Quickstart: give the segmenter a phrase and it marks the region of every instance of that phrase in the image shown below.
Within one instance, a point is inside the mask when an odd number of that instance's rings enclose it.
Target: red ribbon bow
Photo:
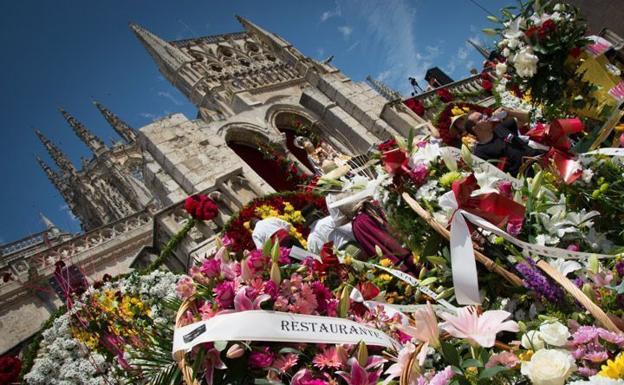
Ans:
[[[503,229],[508,222],[517,223],[522,223],[525,212],[525,207],[511,199],[498,193],[490,193],[471,197],[472,192],[479,188],[476,178],[472,173],[470,176],[453,182],[452,189],[457,202],[458,208],[480,217]]]

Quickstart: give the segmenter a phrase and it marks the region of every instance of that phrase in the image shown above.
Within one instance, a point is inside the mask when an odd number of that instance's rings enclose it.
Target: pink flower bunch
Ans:
[[[417,185],[421,185],[425,183],[428,177],[429,173],[429,171],[426,165],[422,163],[417,163],[414,168],[409,171],[408,175],[413,182]]]
[[[613,357],[624,348],[624,336],[609,331],[595,326],[581,326],[572,334],[572,339],[569,343],[569,348],[573,357],[576,359],[579,367],[579,374],[588,377],[596,374],[604,362]],[[617,347],[617,351],[613,352],[608,349],[608,343]]]
[[[310,284],[304,282],[302,276],[296,273],[294,273],[290,278],[282,281],[280,288],[280,292],[274,304],[274,309],[279,311],[302,314],[315,314],[318,308],[318,304],[316,295]]]

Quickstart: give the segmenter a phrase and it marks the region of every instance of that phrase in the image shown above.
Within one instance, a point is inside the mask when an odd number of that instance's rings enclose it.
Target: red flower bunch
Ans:
[[[218,214],[218,208],[214,201],[206,195],[202,194],[197,194],[191,196],[186,199],[184,207],[187,212],[194,218],[198,220],[211,220],[215,218]]]
[[[457,138],[454,138],[450,135],[449,130],[451,123],[452,113],[452,109],[456,106],[460,108],[468,107],[471,111],[475,111],[487,114],[492,114],[492,109],[484,107],[471,103],[457,102],[455,103],[451,103],[446,106],[439,115],[435,125],[437,128],[441,138],[445,143],[449,145],[453,145]]]
[[[404,104],[418,115],[422,117],[425,113],[425,107],[421,100],[419,100],[415,98],[411,98],[404,101]]]
[[[454,97],[452,93],[445,88],[443,88],[438,90],[437,89],[436,93],[440,98],[442,102],[447,103],[448,103],[454,100]]]
[[[397,143],[395,139],[389,139],[377,145],[379,151],[384,152],[391,150],[397,147]]]
[[[0,384],[7,384],[16,383],[18,379],[21,368],[21,360],[14,356],[4,356],[0,358]]]

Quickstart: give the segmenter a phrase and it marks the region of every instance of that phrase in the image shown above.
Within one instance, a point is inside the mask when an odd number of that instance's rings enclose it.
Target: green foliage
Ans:
[[[181,230],[171,238],[163,248],[160,253],[158,257],[145,268],[140,271],[141,274],[146,274],[150,272],[155,270],[161,266],[172,253],[181,241],[185,238],[188,233],[194,226],[196,222],[195,218],[190,218]]]

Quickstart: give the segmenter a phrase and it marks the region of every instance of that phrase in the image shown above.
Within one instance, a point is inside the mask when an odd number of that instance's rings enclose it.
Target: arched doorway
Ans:
[[[290,191],[294,191],[299,188],[298,181],[294,178],[290,177],[284,173],[281,165],[277,159],[273,158],[267,159],[265,155],[255,146],[248,144],[237,142],[228,142],[228,147],[231,149],[261,177],[265,181],[274,189],[279,192]]]
[[[275,118],[275,127],[286,136],[286,147],[297,159],[311,171],[314,170],[305,150],[295,146],[294,141],[297,136],[304,136],[310,139],[316,147],[320,139],[318,135],[312,128],[312,122],[308,119],[295,113],[287,112],[281,112]]]

